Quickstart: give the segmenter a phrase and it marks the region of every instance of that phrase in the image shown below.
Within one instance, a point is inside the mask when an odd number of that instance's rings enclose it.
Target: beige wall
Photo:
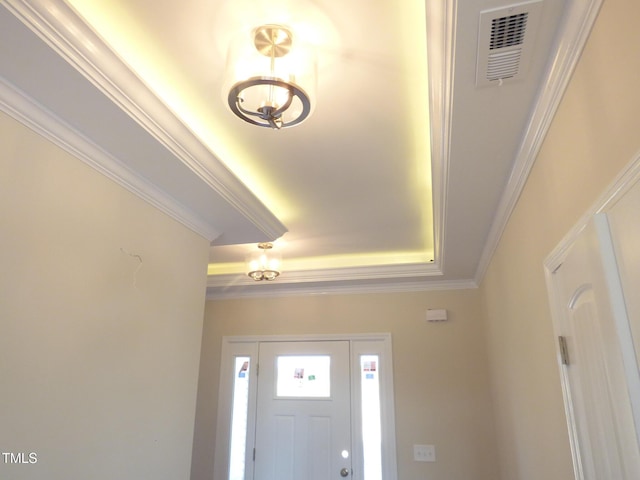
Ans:
[[[451,292],[374,294],[366,295],[329,295],[208,301],[206,306],[192,476],[192,480],[212,480],[217,400],[218,372],[222,336],[229,335],[351,333],[391,332],[393,342],[398,469],[400,480],[423,480],[427,478],[453,480],[495,480],[497,471],[488,383],[486,355],[480,309],[480,298],[477,290],[460,290]],[[414,463],[412,444],[436,444],[437,463]],[[447,308],[451,321],[441,324],[426,323],[425,316],[427,308]]]
[[[502,480],[562,480],[573,478],[568,438],[543,268],[544,259],[605,189],[623,167],[635,157],[640,147],[639,121],[640,103],[640,32],[636,21],[640,16],[640,3],[622,0],[606,0],[520,200],[507,228],[481,287],[486,306],[488,346]]]
[[[176,480],[189,478],[206,277],[208,242],[6,116],[0,115],[0,426],[0,451],[37,453],[37,464],[6,465],[0,457],[0,478],[13,480],[130,479]],[[139,261],[120,250],[140,255],[144,261],[136,274]]]

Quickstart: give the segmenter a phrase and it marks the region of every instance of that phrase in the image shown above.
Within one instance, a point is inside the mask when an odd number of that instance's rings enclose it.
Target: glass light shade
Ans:
[[[283,128],[299,124],[313,112],[317,80],[316,56],[314,49],[293,34],[288,28],[276,25],[264,25],[247,32],[242,32],[231,42],[228,53],[223,93],[232,112],[244,120],[255,125],[274,128]],[[274,117],[268,118],[268,112],[274,112]]]
[[[273,251],[270,246],[259,246],[259,250],[251,253],[246,257],[247,273],[249,277],[256,281],[266,280],[271,281],[278,277],[281,271],[281,256]]]

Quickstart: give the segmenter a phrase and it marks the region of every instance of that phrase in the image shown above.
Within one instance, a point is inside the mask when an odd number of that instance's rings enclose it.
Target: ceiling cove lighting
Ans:
[[[247,269],[247,275],[255,281],[272,281],[280,275],[281,265],[281,256],[272,251],[273,243],[259,243],[257,252],[255,251],[249,254],[246,259]]]
[[[316,59],[314,50],[295,36],[291,29],[282,25],[268,24],[257,27],[250,32],[243,32],[232,41],[228,51],[225,83],[228,87],[228,105],[233,113],[250,124],[275,129],[285,128],[299,124],[309,116],[313,108],[312,96],[315,92],[316,82]]]

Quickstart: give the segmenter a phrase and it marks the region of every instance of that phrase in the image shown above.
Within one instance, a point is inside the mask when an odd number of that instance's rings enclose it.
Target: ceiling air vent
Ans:
[[[476,81],[476,86],[500,85],[504,82],[521,78],[526,72],[533,51],[532,46],[540,15],[542,1],[539,0],[481,12],[480,19]]]

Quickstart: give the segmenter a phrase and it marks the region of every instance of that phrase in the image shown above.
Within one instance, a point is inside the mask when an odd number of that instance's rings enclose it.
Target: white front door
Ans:
[[[621,348],[619,323],[627,321],[620,288],[616,281],[617,273],[616,266],[608,246],[606,218],[600,216],[591,221],[572,246],[564,261],[552,275],[552,291],[558,313],[560,334],[565,338],[568,352],[563,369],[569,405],[568,414],[572,419],[575,462],[578,477],[587,480],[617,479],[622,480],[635,480],[640,478],[640,457],[628,385],[632,379],[625,370],[625,364]]]
[[[350,354],[348,341],[313,341],[309,342],[265,342],[259,344],[259,367],[257,400],[254,480],[323,480],[338,479],[351,476],[351,405]]]
[[[223,337],[215,457],[213,478],[223,480],[343,480],[397,480],[395,441],[391,335],[373,334],[240,337]]]

